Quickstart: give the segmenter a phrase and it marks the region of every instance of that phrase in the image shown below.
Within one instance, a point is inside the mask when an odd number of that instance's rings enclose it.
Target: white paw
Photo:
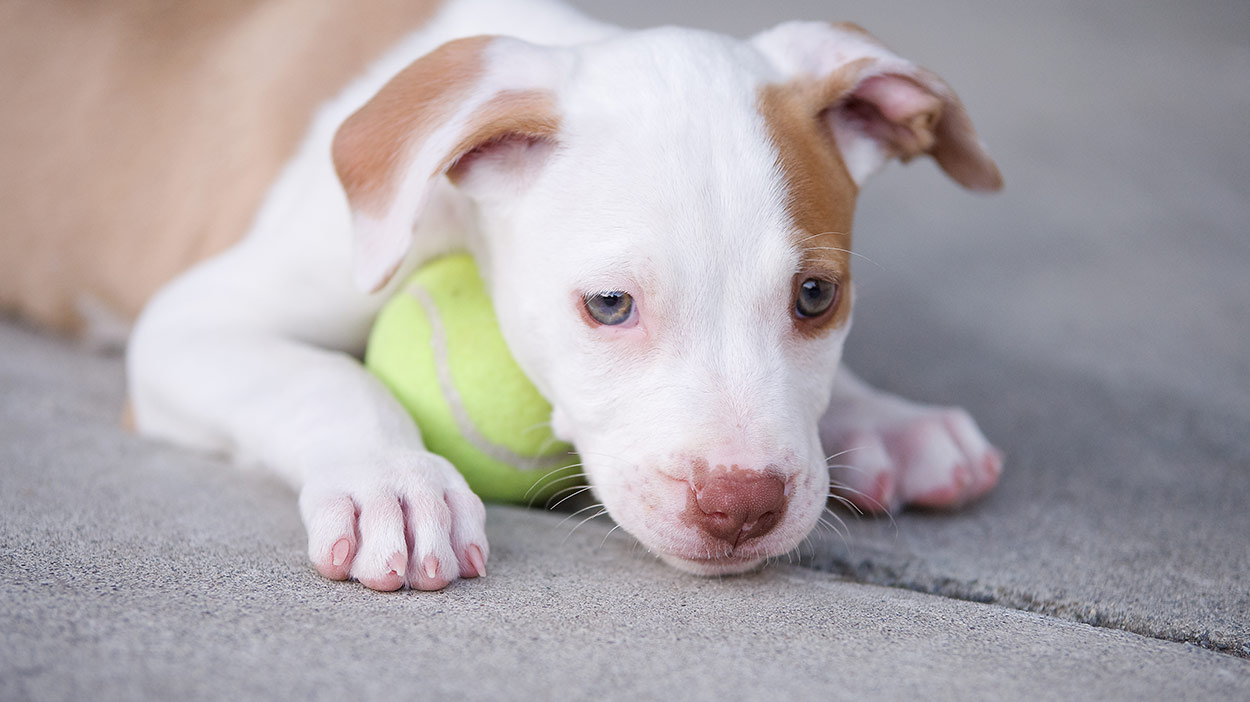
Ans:
[[[489,550],[484,530],[485,511],[482,503],[447,460],[433,454],[419,453],[376,467],[355,471],[347,470],[309,480],[300,494],[300,511],[308,533],[310,558],[321,575],[334,580],[355,579],[373,590],[390,591],[406,586],[422,590],[440,590],[456,579],[484,576]]]
[[[1002,469],[1002,454],[988,442],[967,412],[956,408],[933,408],[899,404],[883,405],[867,403],[839,414],[822,433],[826,449],[835,456],[831,459],[831,480],[835,491],[863,510],[871,512],[891,511],[908,505],[927,508],[952,508],[961,506],[985,494],[997,483]]]

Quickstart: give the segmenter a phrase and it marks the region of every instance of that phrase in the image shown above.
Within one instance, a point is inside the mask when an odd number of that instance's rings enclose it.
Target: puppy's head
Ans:
[[[381,289],[401,262],[426,204],[449,181],[476,204],[475,250],[490,285],[503,332],[522,366],[553,405],[553,429],[577,446],[593,489],[614,519],[652,550],[682,569],[708,574],[737,572],[792,549],[811,531],[826,503],[829,479],[816,425],[827,404],[851,318],[850,232],[859,184],[888,161],[930,154],[953,179],[972,189],[997,190],[1001,181],[957,99],[939,78],[892,54],[855,26],[792,22],[745,41],[673,28],[630,34],[594,45],[554,50],[503,37],[453,41],[412,64],[342,126],[335,140],[334,159],[356,217],[358,279],[367,289]]]

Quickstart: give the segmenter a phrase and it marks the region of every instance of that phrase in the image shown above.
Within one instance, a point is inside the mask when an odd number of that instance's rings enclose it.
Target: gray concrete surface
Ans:
[[[306,566],[294,499],[283,486],[208,458],[145,443],[118,430],[121,363],[0,322],[0,699],[407,697],[446,693],[481,699],[563,697],[733,699],[756,697],[1151,699],[1250,696],[1250,263],[1250,109],[1250,4],[1105,3],[877,2],[832,7],[814,0],[755,3],[580,1],[602,16],[638,25],[675,21],[745,34],[789,18],[853,19],[947,78],[958,89],[1003,168],[1009,188],[997,198],[969,197],[924,164],[889,170],[865,190],[855,247],[875,263],[856,268],[860,294],[848,358],[867,378],[904,395],[969,407],[1009,458],[1002,486],[963,514],[899,514],[892,522],[846,515],[846,536],[822,535],[789,562],[745,579],[699,580],[668,571],[601,522],[570,532],[557,515],[498,508],[490,511],[491,578],[436,594],[380,594],[322,581]]]
[[[93,357],[9,325],[0,325],[0,384],[0,589],[0,699],[419,699],[696,699],[948,699],[1245,697],[1250,694],[1250,660],[1016,610],[847,581],[784,562],[748,578],[702,579],[672,571],[600,521],[574,529],[561,515],[513,508],[491,508],[487,522],[494,550],[489,579],[458,583],[442,593],[380,593],[321,579],[305,563],[302,530],[290,491],[262,475],[127,436],[117,429],[115,408],[121,397],[118,360]]]

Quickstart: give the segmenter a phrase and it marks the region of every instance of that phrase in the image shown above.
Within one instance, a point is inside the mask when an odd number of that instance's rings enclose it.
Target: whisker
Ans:
[[[566,543],[576,530],[588,522],[599,517],[607,514],[607,509],[601,509],[600,511],[584,519],[576,525],[574,527],[561,543]]]
[[[848,525],[842,518],[827,507],[823,510],[828,513],[841,527],[848,536],[850,532]]]
[[[831,483],[831,488],[842,491],[858,495],[876,505],[882,513],[886,516],[897,533],[898,526],[889,508],[876,499],[859,490],[850,487],[844,484]]]
[[[535,455],[544,455],[551,447],[564,442],[552,436],[547,438],[538,448]]]
[[[839,236],[847,236],[848,234],[844,232],[828,231],[814,233],[801,239],[799,239],[797,243],[803,243],[819,237],[832,235]]]
[[[527,427],[520,429],[521,433],[528,433],[542,428],[551,426],[551,422],[549,421],[544,421],[538,422]]]
[[[834,513],[826,507],[824,511],[826,512],[840,523],[846,531],[845,534],[836,530],[833,530],[837,533],[848,553],[853,556],[854,548],[849,537],[849,529],[843,521]],[[822,521],[825,518],[821,517]]]
[[[621,528],[619,524],[615,524],[605,535],[598,548],[602,549],[606,542],[609,536],[615,531],[620,528]]]
[[[827,464],[826,468],[830,470],[837,469],[843,469],[862,474],[866,474],[867,470],[861,467],[847,464]]]
[[[869,448],[866,446],[859,446],[846,449],[836,453],[829,456],[824,459],[826,463],[834,459],[846,454],[857,451],[863,450]]]
[[[849,255],[861,258],[868,263],[884,270],[885,268],[870,258],[858,252],[843,248],[838,247],[818,246],[813,246],[811,247],[803,247],[808,250],[830,250],[848,254]]]
[[[556,525],[557,528],[563,525],[564,523],[580,514],[592,509],[601,508],[605,507],[603,503],[595,503],[569,514]]]
[[[865,515],[861,508],[852,501],[841,495],[831,492],[828,496],[844,506],[854,511],[861,517]]]
[[[534,490],[546,490],[560,483],[568,481],[587,477],[586,472],[580,472],[563,475],[557,475],[562,471],[579,466],[571,465],[563,468],[554,470],[549,474],[545,476],[527,491],[527,495]]]
[[[554,504],[548,504],[544,509],[553,510],[558,508],[560,504],[576,496],[592,489],[591,486],[575,486],[563,489],[552,496],[548,501],[548,503],[564,492],[569,491],[573,492],[563,497]]]
[[[585,471],[566,475],[560,475],[565,471],[574,468],[582,467],[583,463],[574,463],[552,470],[535,482],[522,496],[522,500],[531,500],[526,504],[532,508],[533,504],[532,499],[537,499],[537,495],[534,495],[535,491],[540,491],[545,490],[567,480],[576,479],[586,477]]]
[[[822,517],[818,520],[824,522],[825,526],[829,529],[831,533],[837,536],[845,541],[845,536],[837,527],[827,520]]]

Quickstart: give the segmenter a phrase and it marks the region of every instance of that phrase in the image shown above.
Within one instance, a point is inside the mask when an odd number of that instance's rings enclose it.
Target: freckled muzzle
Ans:
[[[709,467],[708,461],[698,460],[682,478],[658,470],[641,483],[637,491],[627,491],[616,505],[622,525],[670,565],[687,572],[702,575],[729,575],[753,570],[766,559],[788,551],[811,530],[806,515],[808,506],[802,497],[807,481],[804,473],[788,473],[771,464],[762,469],[745,469],[737,465]]]
[[[695,447],[664,451],[658,455],[638,456],[623,470],[621,465],[599,458],[620,455],[619,449],[592,445],[584,448],[587,477],[596,495],[618,525],[666,563],[683,571],[703,575],[726,575],[751,571],[768,559],[783,557],[801,544],[817,523],[828,496],[828,470],[816,439],[773,431],[754,430],[751,438],[731,436],[704,442]]]

